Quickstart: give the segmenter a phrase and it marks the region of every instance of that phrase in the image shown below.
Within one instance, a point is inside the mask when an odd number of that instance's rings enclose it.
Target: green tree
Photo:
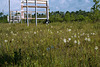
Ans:
[[[93,22],[98,21],[100,16],[99,13],[100,13],[99,8],[100,10],[100,4],[99,3],[100,1],[96,0],[93,0],[94,4],[95,3],[91,9],[92,13],[92,18]]]
[[[70,12],[66,12],[64,19],[66,22],[70,22],[71,18],[70,16]]]
[[[0,18],[3,14],[2,11],[1,13],[0,11]]]

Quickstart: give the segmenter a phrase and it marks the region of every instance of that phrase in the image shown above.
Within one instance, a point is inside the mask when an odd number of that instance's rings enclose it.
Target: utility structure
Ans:
[[[21,11],[10,11],[10,22],[13,22],[14,23],[14,22],[20,22],[21,20],[27,20],[27,24],[29,26],[29,23],[28,20],[31,20],[34,19],[36,23],[37,26],[37,20],[39,19],[39,20],[46,19],[47,21],[46,21],[48,23],[49,20],[49,0],[21,0]],[[42,14],[42,13],[45,13],[46,14],[46,17],[45,18],[39,18],[39,17],[37,17],[37,12],[39,14],[41,13]],[[37,9],[41,9],[42,11],[37,11]],[[45,9],[45,11],[42,10],[42,9]],[[28,9],[31,9],[30,11]],[[36,14],[33,16],[33,14]],[[9,20],[9,17],[8,17],[8,20]],[[32,9],[31,8],[32,8]],[[34,9],[35,9],[35,10]],[[34,10],[34,11],[33,11]],[[34,17],[35,16],[35,17]]]

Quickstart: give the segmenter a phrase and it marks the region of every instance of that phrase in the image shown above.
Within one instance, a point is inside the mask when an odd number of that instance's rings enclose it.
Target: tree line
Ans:
[[[49,13],[50,17],[49,21],[52,22],[65,22],[63,21],[68,22],[77,22],[75,21],[80,22],[84,22],[82,21],[87,22],[95,22],[100,21],[100,2],[97,0],[93,0],[94,4],[91,8],[91,10],[87,12],[85,11],[81,11],[83,10],[68,12],[70,11],[63,12],[59,11],[53,12],[53,11]],[[1,13],[0,11],[0,24],[2,22],[3,23],[7,23],[7,15],[3,15],[2,11]],[[44,14],[37,14],[39,18],[40,17],[46,17],[46,15]],[[42,22],[42,20],[39,20],[39,22]],[[34,15],[31,16],[35,17],[35,13]],[[33,20],[30,21],[33,22]]]

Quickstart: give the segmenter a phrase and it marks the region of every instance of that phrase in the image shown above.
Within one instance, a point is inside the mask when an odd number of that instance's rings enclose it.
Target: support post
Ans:
[[[48,21],[49,19],[49,0],[48,1]]]
[[[28,0],[26,0],[26,5],[27,7],[26,7],[27,19],[27,26],[29,26],[28,18]]]
[[[35,17],[36,27],[37,25],[37,0],[35,0]]]
[[[12,18],[14,24],[14,15],[12,11]]]
[[[9,1],[9,24],[10,22],[10,0]]]
[[[21,19],[24,18],[24,12],[22,11],[24,11],[23,7],[24,5],[22,1],[21,6]]]
[[[4,9],[2,10],[3,14],[3,23],[4,21]]]
[[[46,6],[47,6],[46,11],[47,21],[46,22],[48,25],[49,21],[49,1],[46,1]]]

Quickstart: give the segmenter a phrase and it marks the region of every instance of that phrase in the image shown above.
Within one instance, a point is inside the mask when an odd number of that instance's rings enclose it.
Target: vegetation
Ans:
[[[89,12],[84,11],[80,10],[75,12],[73,11],[71,12],[67,11],[66,13],[58,11],[54,12],[50,12],[50,20],[48,20],[52,23],[53,22],[65,22],[63,21],[68,22],[74,22],[75,21],[80,22],[84,22],[82,21],[87,22],[95,22],[100,21],[100,4],[98,0],[93,0],[94,4],[92,8],[91,6],[91,11]],[[7,15],[4,15],[4,17],[2,11],[0,14],[0,22],[3,23],[7,23]],[[39,18],[40,17],[41,18],[42,17],[46,17],[46,15],[44,14],[37,14]],[[34,20],[28,20],[32,23],[34,23]],[[37,22],[45,22],[41,20],[40,20]],[[31,16],[35,18],[35,13],[34,15]],[[25,23],[25,20],[22,22]],[[30,15],[30,14],[29,13],[29,15]],[[4,18],[4,19],[3,20],[3,18]]]
[[[56,22],[58,23],[52,23],[48,25],[42,24],[39,23],[37,27],[35,27],[35,24],[30,24],[30,26],[26,28],[26,24],[5,24],[1,23],[0,26],[0,66],[7,66],[9,67],[14,66],[21,67],[19,66],[34,67],[100,67],[100,49],[99,51],[100,45],[100,23],[87,23],[81,22],[83,23],[78,22],[70,23],[62,23]]]
[[[31,22],[29,27],[27,27],[25,23],[8,24],[7,21],[7,15],[3,15],[2,11],[0,14],[0,67],[100,67],[100,14],[99,16],[100,10],[99,10],[100,8],[99,1],[95,0],[92,1],[95,3],[91,9],[91,11],[89,12],[84,11],[80,10],[75,12],[71,12],[67,11],[66,13],[57,11],[55,12],[50,12],[50,22],[52,23],[48,24],[38,23],[37,28],[32,20],[29,21]],[[43,14],[38,14],[38,17],[45,17],[45,15]],[[38,22],[44,22],[40,20],[39,20]],[[33,18],[35,15],[34,13]],[[25,20],[22,21],[25,22]]]

